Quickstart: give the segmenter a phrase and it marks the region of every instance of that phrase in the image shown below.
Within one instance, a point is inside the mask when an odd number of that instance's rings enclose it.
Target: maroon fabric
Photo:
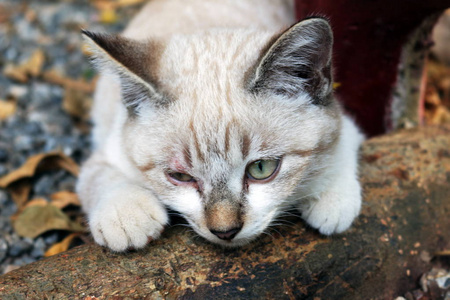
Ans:
[[[450,7],[450,2],[446,0],[413,0],[407,1],[379,0],[296,0],[298,19],[314,15],[325,16],[330,19],[335,35],[334,53],[335,81],[341,84],[337,89],[336,93],[348,112],[355,117],[358,123],[369,136],[383,133],[390,128],[389,114],[387,110],[389,106],[392,87],[395,83],[398,64],[402,46],[405,42],[409,33],[420,25],[421,21],[426,17]]]

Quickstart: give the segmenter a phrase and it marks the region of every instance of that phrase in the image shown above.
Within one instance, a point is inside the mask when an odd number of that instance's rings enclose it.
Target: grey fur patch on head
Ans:
[[[331,60],[332,54],[333,36],[331,28],[327,20],[322,18],[308,18],[294,25],[284,32],[280,36],[270,47],[258,63],[254,76],[250,83],[250,90],[255,93],[272,93],[284,95],[288,97],[294,97],[301,92],[305,92],[310,95],[314,104],[323,105],[328,105],[332,100],[332,83]]]
[[[158,78],[156,73],[158,60],[157,56],[161,55],[163,45],[151,41],[145,42],[139,42],[116,35],[100,34],[82,30],[83,35],[90,49],[94,53],[91,57],[93,63],[99,70],[105,74],[112,73],[118,76],[121,82],[121,87],[122,99],[130,114],[134,114],[138,112],[141,105],[146,103],[150,103],[158,107],[165,106],[169,100],[157,91]]]

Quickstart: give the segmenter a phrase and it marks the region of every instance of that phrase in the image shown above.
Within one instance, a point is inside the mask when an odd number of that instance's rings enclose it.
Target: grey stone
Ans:
[[[38,195],[42,196],[47,195],[51,193],[51,188],[53,185],[53,181],[52,177],[47,175],[43,175],[36,181],[33,187],[33,190],[36,195]]]
[[[45,250],[46,244],[43,238],[41,237],[39,237],[34,243],[34,247],[30,254],[31,256],[32,257],[37,259],[43,257]]]
[[[9,154],[7,150],[3,148],[0,148],[0,162],[6,162],[8,160]]]
[[[0,239],[0,263],[4,261],[8,253],[8,244],[5,239],[1,238]]]
[[[15,257],[16,257],[29,251],[33,246],[33,244],[24,239],[20,239],[22,240],[19,240],[10,246],[8,253],[10,256]]]
[[[32,149],[33,145],[33,139],[29,136],[23,135],[21,135],[17,137],[14,142],[15,149],[19,150],[20,151],[24,151]]]

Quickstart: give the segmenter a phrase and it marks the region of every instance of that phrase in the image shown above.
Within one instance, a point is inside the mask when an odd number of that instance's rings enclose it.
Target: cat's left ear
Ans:
[[[270,46],[268,50],[264,53],[255,70],[254,75],[250,82],[250,90],[255,93],[263,93],[283,95],[287,97],[296,97],[302,92],[308,93],[312,99],[313,103],[319,105],[328,105],[332,100],[332,78],[331,65],[333,38],[332,30],[327,20],[323,18],[310,18],[299,22],[291,27],[279,36]]]

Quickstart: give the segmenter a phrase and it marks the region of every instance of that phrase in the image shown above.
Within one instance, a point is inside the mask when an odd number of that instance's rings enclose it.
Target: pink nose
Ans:
[[[210,230],[211,232],[219,238],[223,240],[232,240],[238,233],[241,229],[241,227],[237,228],[234,228],[230,230],[226,231],[222,231]]]

